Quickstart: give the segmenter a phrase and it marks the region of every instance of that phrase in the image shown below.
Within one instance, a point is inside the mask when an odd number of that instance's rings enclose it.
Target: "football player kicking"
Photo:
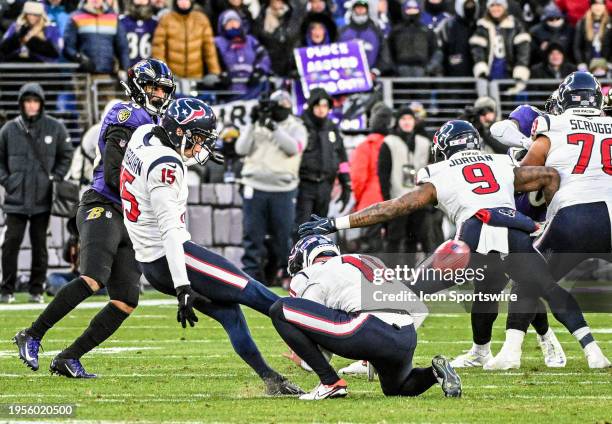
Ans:
[[[375,204],[361,211],[338,218],[320,218],[315,216],[313,221],[302,224],[299,230],[301,236],[312,234],[327,234],[343,229],[365,226],[383,222],[411,212],[429,204],[437,204],[458,227],[457,238],[465,242],[472,250],[471,268],[482,268],[485,278],[481,281],[474,280],[476,292],[487,294],[499,293],[507,283],[506,274],[516,282],[518,298],[522,297],[521,310],[517,311],[518,302],[509,302],[509,313],[522,318],[512,325],[520,331],[512,336],[525,333],[537,309],[537,299],[541,297],[547,300],[555,317],[582,343],[585,336],[593,342],[592,351],[599,350],[574,297],[556,284],[543,258],[534,250],[530,235],[536,228],[535,222],[515,209],[514,191],[529,192],[542,189],[549,204],[559,186],[559,175],[553,168],[540,166],[517,167],[508,155],[485,154],[479,150],[479,135],[472,125],[465,121],[449,121],[436,132],[433,145],[434,157],[441,155],[445,160],[423,168],[417,173],[417,187],[410,192],[398,198]],[[492,327],[497,315],[497,302],[483,301],[472,304],[472,324],[475,347],[490,350]],[[410,287],[417,292],[433,292],[449,288],[443,281],[420,280]]]
[[[362,300],[362,282],[371,286],[371,278],[377,269],[384,269],[384,265],[376,258],[363,255],[341,255],[338,247],[326,237],[319,235],[309,235],[298,241],[292,250],[288,263],[288,270],[291,276],[290,293],[296,297],[281,298],[272,306],[270,316],[277,331],[289,346],[320,377],[320,384],[309,393],[300,396],[300,400],[319,400],[346,396],[348,392],[346,380],[340,378],[320,349],[348,358],[368,360],[378,373],[383,393],[388,396],[418,396],[436,383],[440,384],[445,395],[451,397],[461,397],[461,379],[443,356],[434,356],[429,368],[413,368],[412,359],[417,343],[417,337],[412,316],[398,311],[366,312]]]
[[[119,189],[119,173],[126,146],[132,134],[139,126],[156,122],[169,105],[175,90],[175,85],[172,73],[163,61],[148,59],[139,62],[129,69],[127,82],[124,86],[132,101],[118,103],[104,116],[98,144],[99,154],[94,172],[92,187],[82,195],[76,218],[80,239],[80,267],[82,274],[64,286],[30,327],[17,333],[14,340],[18,347],[20,359],[35,372],[39,367],[38,354],[42,338],[53,326],[82,302],[103,287],[107,288],[110,301],[91,321],[84,333],[52,360],[50,368],[53,373],[72,378],[94,378],[95,374],[87,373],[80,362],[80,358],[107,339],[115,332],[137,307],[140,289],[140,276],[135,259],[132,245],[123,222]]]
[[[589,258],[600,258],[612,262],[612,227],[611,223],[612,205],[612,137],[612,118],[601,116],[603,99],[599,82],[589,72],[573,72],[561,84],[558,91],[558,103],[559,115],[545,115],[536,119],[533,129],[534,142],[520,166],[544,165],[555,168],[561,177],[559,190],[547,211],[548,224],[535,244],[536,249],[544,255],[548,262],[554,279],[559,280],[581,262]],[[606,358],[593,338],[589,328],[585,325],[571,332],[582,346],[590,368],[606,368],[611,366],[610,361]],[[520,360],[522,337],[507,338],[495,361],[501,364]]]
[[[194,308],[218,321],[225,329],[236,352],[264,380],[269,395],[302,394],[301,389],[269,367],[262,357],[251,336],[240,305],[246,305],[266,315],[278,297],[259,282],[250,278],[224,258],[190,241],[190,235],[186,228],[185,218],[188,189],[186,176],[187,164],[195,163],[204,164],[209,158],[220,162],[221,158],[213,149],[216,138],[216,118],[210,106],[197,99],[179,99],[172,103],[163,117],[159,126],[146,124],[134,133],[128,145],[121,170],[121,194],[124,210],[124,221],[134,246],[137,261],[146,278],[156,290],[178,298],[177,320],[185,327],[188,322],[192,327],[198,320],[194,312]]]

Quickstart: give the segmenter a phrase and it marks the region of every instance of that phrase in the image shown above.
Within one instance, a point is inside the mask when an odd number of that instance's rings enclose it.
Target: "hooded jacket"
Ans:
[[[348,24],[342,28],[338,41],[349,41],[358,39],[363,42],[366,55],[370,68],[377,68],[384,72],[390,68],[388,53],[386,49],[386,43],[382,32],[373,20],[369,19],[365,24],[358,24],[350,20]]]
[[[40,85],[36,83],[27,83],[19,90],[19,103],[21,107],[25,95],[35,95],[41,99],[41,113],[33,119],[26,119],[21,115],[6,123],[0,131],[0,183],[6,190],[5,204],[3,208],[6,213],[32,215],[51,211],[51,193],[52,183],[50,177],[57,179],[63,179],[69,168],[73,150],[66,128],[57,120],[45,114],[44,109],[44,93]],[[46,164],[46,170],[41,161]]]
[[[129,66],[127,38],[118,20],[118,16],[110,7],[101,12],[89,10],[86,6],[72,13],[64,34],[64,54],[67,59],[77,62],[81,61],[81,56],[86,56],[93,63],[93,73],[109,74],[114,72],[115,58],[118,58],[120,68],[126,71]]]
[[[209,19],[201,12],[193,10],[187,14],[181,14],[174,10],[165,14],[161,17],[153,38],[152,57],[165,61],[172,70],[176,77],[187,78],[200,78],[209,73],[220,74],[221,70],[215,46],[213,32]]]

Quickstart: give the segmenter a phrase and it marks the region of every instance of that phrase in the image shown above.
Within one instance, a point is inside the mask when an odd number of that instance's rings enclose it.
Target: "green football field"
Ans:
[[[46,335],[39,372],[31,372],[18,360],[11,339],[16,331],[27,326],[39,312],[35,310],[0,310],[0,422],[25,419],[8,414],[7,404],[76,404],[74,421],[185,422],[243,422],[247,423],[322,422],[369,422],[490,423],[494,422],[591,423],[612,422],[612,370],[589,370],[578,344],[555,323],[554,327],[568,357],[568,365],[562,369],[546,369],[533,333],[528,334],[524,348],[522,369],[509,372],[485,372],[479,369],[460,370],[464,387],[462,399],[446,399],[437,385],[419,398],[384,398],[377,382],[369,382],[363,377],[348,377],[349,398],[310,403],[291,398],[272,398],[264,396],[264,386],[257,377],[234,353],[221,327],[211,319],[202,316],[197,327],[183,330],[175,320],[176,307],[170,304],[155,305],[157,299],[169,299],[147,293],[136,312],[112,338],[83,359],[87,371],[98,373],[99,378],[94,380],[70,380],[50,375],[47,369],[52,357],[82,331],[97,309],[79,308]],[[468,314],[431,315],[419,331],[419,343],[415,356],[415,366],[428,366],[431,357],[438,353],[452,357],[472,345]],[[318,378],[296,367],[281,355],[287,349],[266,317],[245,309],[252,333],[262,352],[271,365],[307,390],[315,386]],[[612,314],[592,314],[587,317],[605,353],[612,358]],[[501,346],[505,321],[502,315],[495,324],[494,352]],[[339,368],[352,361],[335,357],[333,364]],[[105,301],[102,296],[92,301]]]

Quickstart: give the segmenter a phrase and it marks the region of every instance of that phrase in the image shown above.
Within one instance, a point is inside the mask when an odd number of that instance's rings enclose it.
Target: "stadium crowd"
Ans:
[[[372,76],[411,77],[440,76],[516,80],[512,93],[523,91],[529,78],[562,78],[575,70],[589,70],[599,78],[609,77],[612,58],[611,2],[603,0],[489,0],[485,1],[405,0],[300,1],[186,0],[84,0],[12,1],[0,0],[0,63],[18,62],[77,63],[80,70],[100,79],[115,75],[124,80],[129,66],[151,56],[166,62],[176,77],[198,79],[206,87],[248,93],[244,98],[258,98],[267,77],[298,78],[292,48],[321,45],[336,41],[363,40]],[[254,124],[248,133],[226,125],[219,138],[227,162],[219,174],[222,182],[228,173],[242,182],[244,241],[243,270],[256,279],[271,284],[288,284],[287,257],[299,224],[309,219],[310,214],[328,215],[332,197],[337,198],[335,210],[359,210],[380,201],[400,196],[414,186],[416,171],[430,162],[431,134],[425,129],[426,111],[416,102],[393,111],[380,100],[368,108],[368,130],[354,151],[346,153],[342,134],[329,116],[336,100],[322,89],[311,91],[306,111],[299,117],[292,114],[290,94],[276,90],[269,99],[269,108],[260,103],[251,116]],[[4,210],[9,216],[3,250],[2,300],[10,301],[17,276],[16,252],[25,232],[25,223],[16,219],[29,216],[31,236],[48,225],[51,200],[49,178],[62,179],[68,171],[69,150],[48,161],[49,170],[30,162],[31,170],[15,168],[8,145],[10,131],[22,131],[25,138],[45,114],[43,90],[24,89],[18,103],[26,128],[7,126],[0,135],[0,182],[8,193]],[[365,252],[432,252],[443,240],[442,213],[431,206],[413,215],[366,229],[353,248]],[[508,149],[490,136],[489,127],[498,118],[494,100],[483,96],[461,116],[472,123],[480,133],[487,151],[502,153]],[[30,284],[31,301],[42,301],[40,275],[46,275],[44,243],[37,243]],[[44,205],[34,212],[24,207],[30,194]],[[17,183],[16,172],[30,177],[47,174],[30,184]],[[25,103],[38,99],[41,111],[28,115]],[[22,198],[12,210],[8,205],[18,185]],[[37,214],[42,216],[42,225],[32,225]]]

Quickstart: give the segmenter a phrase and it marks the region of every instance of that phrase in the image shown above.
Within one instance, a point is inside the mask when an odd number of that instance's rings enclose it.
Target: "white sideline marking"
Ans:
[[[162,349],[159,347],[122,347],[100,348],[96,348],[90,353],[91,355],[102,354],[113,354],[123,352]],[[16,356],[16,351],[4,350],[0,352],[0,357],[12,357]],[[60,350],[55,350],[53,351],[45,351],[38,356],[54,356],[60,353]]]
[[[42,310],[46,308],[47,304],[18,304],[0,305],[0,311],[12,311],[35,310]],[[143,300],[138,302],[139,306],[148,306],[177,305],[177,299],[158,299],[156,300]],[[97,301],[93,302],[83,302],[75,309],[100,309],[108,304],[108,301],[102,302]]]

